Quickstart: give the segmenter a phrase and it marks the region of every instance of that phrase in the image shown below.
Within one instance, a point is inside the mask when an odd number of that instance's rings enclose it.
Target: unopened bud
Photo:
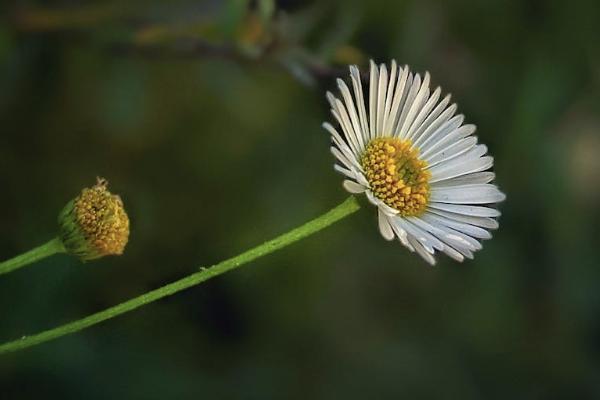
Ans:
[[[83,261],[93,260],[108,255],[119,255],[123,253],[129,238],[129,220],[120,197],[109,192],[107,188],[108,184],[106,180],[99,178],[97,184],[90,188],[83,189],[80,195],[68,203],[59,215],[60,237],[67,252],[77,257]]]

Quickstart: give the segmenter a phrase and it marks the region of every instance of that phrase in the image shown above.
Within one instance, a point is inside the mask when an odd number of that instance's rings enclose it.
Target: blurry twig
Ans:
[[[256,65],[267,62],[273,62],[281,66],[297,78],[307,84],[314,84],[316,80],[331,79],[344,74],[344,69],[331,66],[318,60],[302,49],[296,48],[279,49],[275,46],[257,57],[246,55],[235,46],[228,44],[217,44],[198,38],[186,38],[172,41],[168,43],[148,43],[142,44],[131,42],[115,44],[110,47],[110,51],[117,55],[124,56],[163,60],[184,59],[188,60],[193,59],[201,60],[214,59],[223,59],[246,65]]]
[[[190,39],[179,40],[166,44],[165,43],[153,44],[119,43],[111,46],[110,51],[117,55],[139,57],[161,59],[187,59],[218,58],[227,59],[239,62],[247,61],[237,52],[233,46],[214,44],[204,40],[188,38]]]
[[[74,30],[88,32],[112,53],[121,56],[163,60],[183,59],[188,60],[222,59],[245,65],[277,65],[305,84],[311,86],[322,80],[330,80],[345,73],[344,68],[332,66],[326,59],[338,60],[343,65],[349,61],[361,63],[361,54],[355,49],[341,46],[330,56],[318,55],[307,50],[302,44],[304,40],[302,34],[298,34],[296,25],[306,25],[303,19],[294,22],[283,13],[276,14],[275,3],[271,0],[259,1],[255,10],[244,0],[226,7],[226,29],[219,25],[218,19],[200,21],[196,18],[191,21],[172,23],[143,23],[138,19],[134,27],[130,26],[136,12],[133,7],[114,2],[103,5],[57,10],[34,8],[17,9],[13,16],[16,29],[23,32],[57,32]],[[119,21],[105,30],[106,23]],[[128,20],[123,28],[124,18]]]
[[[59,31],[63,30],[87,28],[98,25],[111,20],[125,16],[130,12],[129,7],[117,4],[103,4],[99,5],[91,5],[74,9],[20,8],[13,11],[12,19],[15,27],[20,31],[33,32]]]

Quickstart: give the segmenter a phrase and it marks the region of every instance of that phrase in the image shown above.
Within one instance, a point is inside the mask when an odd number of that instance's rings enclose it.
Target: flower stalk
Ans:
[[[199,284],[210,279],[240,267],[254,260],[267,255],[292,244],[302,239],[312,235],[359,210],[360,206],[356,199],[351,196],[342,203],[324,214],[290,231],[245,252],[237,256],[233,257],[207,268],[202,268],[198,271],[188,276],[159,288],[151,291],[112,307],[64,325],[30,336],[24,336],[20,339],[0,345],[0,354],[17,351],[59,338],[79,331],[136,309],[140,307]]]
[[[48,257],[57,254],[67,252],[62,242],[59,238],[55,238],[44,244],[6,261],[0,263],[0,275],[8,273]]]

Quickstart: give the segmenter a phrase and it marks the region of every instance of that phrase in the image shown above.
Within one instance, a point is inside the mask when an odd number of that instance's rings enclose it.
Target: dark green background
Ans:
[[[315,236],[227,275],[81,333],[0,358],[0,399],[197,399],[343,398],[567,399],[600,398],[600,271],[598,267],[600,179],[600,6],[598,1],[341,1],[326,2],[281,1],[275,14],[248,10],[244,1],[204,1],[96,3],[73,1],[3,3],[0,24],[0,259],[11,257],[54,236],[58,210],[100,174],[126,202],[132,223],[131,239],[125,255],[83,265],[66,256],[57,256],[0,279],[0,341],[13,339],[75,319],[130,298],[253,246],[329,209],[346,198],[329,152],[329,137],[319,124],[330,117],[324,94],[347,62],[396,59],[420,72],[430,70],[434,83],[449,92],[496,160],[497,183],[507,194],[499,229],[474,260],[459,264],[441,256],[433,269],[399,245],[382,241],[376,227],[375,209],[369,208]]]

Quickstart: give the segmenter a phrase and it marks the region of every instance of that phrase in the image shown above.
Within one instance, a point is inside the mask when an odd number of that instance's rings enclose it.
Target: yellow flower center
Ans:
[[[84,189],[75,201],[74,205],[74,209],[77,222],[87,242],[95,248],[99,255],[118,255],[122,254],[127,243],[129,235],[129,220],[124,208],[122,201],[119,196],[113,195],[107,190],[105,181],[100,181],[97,185],[88,189]]]
[[[428,202],[430,190],[429,181],[431,174],[426,169],[428,163],[418,158],[418,149],[413,148],[410,140],[402,140],[390,137],[372,139],[368,144],[361,158],[361,163],[373,194],[387,205],[399,211],[400,216],[418,216],[424,212]]]

